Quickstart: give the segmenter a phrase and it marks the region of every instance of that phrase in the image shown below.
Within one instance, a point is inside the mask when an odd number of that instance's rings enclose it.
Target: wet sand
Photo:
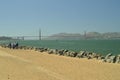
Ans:
[[[71,57],[60,56],[52,54],[42,53],[30,50],[17,50],[1,48],[0,46],[0,80],[120,80],[120,64],[106,63],[104,63],[100,61],[93,59],[90,60],[86,59],[71,58]]]

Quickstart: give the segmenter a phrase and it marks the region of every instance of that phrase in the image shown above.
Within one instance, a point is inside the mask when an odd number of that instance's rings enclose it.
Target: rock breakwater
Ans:
[[[119,63],[120,65],[120,55],[114,55],[110,53],[105,56],[104,56],[100,54],[86,51],[81,51],[77,52],[64,49],[58,50],[60,49],[56,49],[44,48],[42,47],[40,48],[28,46],[17,46],[19,47],[13,49],[17,49],[30,50],[34,50],[40,52],[47,52],[49,54],[54,54],[62,56],[72,57],[77,58],[83,58],[92,59],[101,60],[102,62],[113,63]],[[1,47],[5,48],[9,48],[9,46],[4,44],[5,45],[1,45]]]

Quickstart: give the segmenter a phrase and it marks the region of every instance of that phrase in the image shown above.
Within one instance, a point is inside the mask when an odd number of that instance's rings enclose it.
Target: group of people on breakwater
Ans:
[[[39,48],[27,46],[19,46],[19,44],[17,43],[10,43],[6,46],[7,45],[0,45],[5,48],[9,48],[12,49],[10,48],[17,49],[32,50],[38,51],[41,52],[47,52],[49,54],[55,54],[65,56],[71,57],[84,58],[90,59],[97,58],[95,59],[100,60],[104,62],[113,63],[119,63],[120,65],[120,55],[115,55],[117,56],[110,54],[112,53],[110,53],[105,56],[103,56],[99,54],[86,51],[84,51],[76,52],[64,49],[60,50],[56,49],[44,48]]]
[[[19,42],[15,42],[13,43],[9,43],[7,47],[11,49],[18,49],[19,44],[17,43]]]

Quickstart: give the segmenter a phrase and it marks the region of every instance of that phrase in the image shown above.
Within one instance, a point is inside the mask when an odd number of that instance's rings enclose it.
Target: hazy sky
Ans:
[[[88,32],[92,31],[103,32],[120,32],[120,0],[0,0],[0,36],[8,36],[13,35],[11,36],[22,35],[37,35],[40,27],[42,30],[42,34],[45,35],[51,35],[51,34],[64,32],[71,33],[83,33],[84,31],[88,31]]]

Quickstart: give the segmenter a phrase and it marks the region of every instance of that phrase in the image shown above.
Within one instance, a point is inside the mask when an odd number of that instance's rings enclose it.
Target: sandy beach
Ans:
[[[104,63],[100,61],[93,59],[90,60],[86,59],[72,58],[70,57],[60,56],[52,54],[48,54],[44,52],[42,53],[31,50],[16,50],[5,48],[1,48],[0,46],[0,80],[120,80],[120,64],[106,63]]]

